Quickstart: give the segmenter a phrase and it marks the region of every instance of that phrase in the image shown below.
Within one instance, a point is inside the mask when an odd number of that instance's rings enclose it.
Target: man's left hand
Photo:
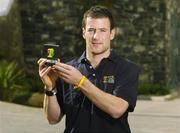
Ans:
[[[83,75],[82,75],[80,71],[74,67],[73,66],[58,62],[54,65],[53,64],[53,68],[55,68],[55,70],[60,78],[61,78],[66,82],[73,85],[77,85],[81,79]]]

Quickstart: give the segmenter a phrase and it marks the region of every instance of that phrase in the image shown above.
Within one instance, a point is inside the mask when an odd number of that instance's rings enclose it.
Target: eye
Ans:
[[[90,29],[89,27],[88,32],[95,32],[95,29],[91,28]]]
[[[100,29],[101,32],[106,32],[108,30],[104,29]]]

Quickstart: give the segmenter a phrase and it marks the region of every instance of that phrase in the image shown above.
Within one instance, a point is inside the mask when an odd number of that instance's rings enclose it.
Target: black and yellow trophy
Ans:
[[[47,59],[46,65],[51,66],[55,64],[56,63],[59,56],[60,50],[59,45],[54,44],[50,43],[48,44],[44,44],[43,54],[44,58],[48,58]]]

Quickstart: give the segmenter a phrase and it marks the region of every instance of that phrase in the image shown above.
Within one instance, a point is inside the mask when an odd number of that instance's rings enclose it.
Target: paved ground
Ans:
[[[136,109],[134,113],[130,114],[129,121],[131,126],[132,132],[133,133],[180,133],[180,99],[176,99],[176,100],[169,101],[163,102],[164,101],[159,102],[153,101],[138,101]],[[64,120],[60,123],[56,125],[49,125],[46,119],[42,109],[28,107],[15,104],[6,103],[4,102],[0,102],[0,133],[37,133],[35,132],[42,133],[62,133],[64,128]]]
[[[162,102],[164,101],[159,102],[153,101],[138,101],[136,110],[135,111],[135,112],[130,115],[130,122],[132,130],[132,133],[180,133],[180,99],[175,99],[177,100]]]

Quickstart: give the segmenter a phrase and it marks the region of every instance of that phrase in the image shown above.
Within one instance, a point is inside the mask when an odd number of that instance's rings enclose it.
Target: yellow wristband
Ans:
[[[77,89],[75,88],[81,88],[82,85],[87,78],[84,76],[83,76],[79,82],[78,85],[77,85],[73,88]]]

